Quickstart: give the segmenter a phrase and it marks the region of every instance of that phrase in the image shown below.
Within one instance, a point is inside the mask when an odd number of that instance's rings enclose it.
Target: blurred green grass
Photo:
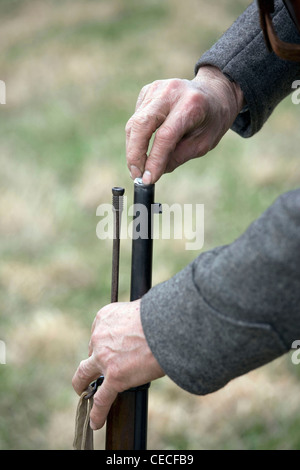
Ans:
[[[227,28],[249,2],[232,0],[215,2],[167,0],[126,0],[44,0],[0,0],[1,21],[0,40],[1,79],[7,84],[7,104],[0,107],[0,239],[0,337],[7,345],[7,365],[0,365],[0,449],[69,449],[72,445],[77,398],[71,386],[71,378],[80,360],[86,357],[91,324],[98,309],[110,301],[110,241],[99,241],[96,236],[96,206],[111,201],[111,187],[117,184],[125,187],[129,202],[132,196],[132,185],[125,163],[125,124],[133,112],[138,94],[143,85],[156,79],[176,77],[192,79],[194,65],[198,58]],[[191,396],[166,379],[153,383],[150,390],[149,427],[149,449],[299,449],[300,433],[298,419],[299,372],[287,356],[230,383],[225,389],[206,397]],[[245,141],[230,131],[215,150],[201,160],[190,162],[172,174],[164,177],[156,186],[157,201],[168,203],[203,203],[205,207],[205,243],[203,250],[232,241],[283,192],[300,185],[297,137],[295,130],[299,111],[288,97],[276,110],[262,131],[251,139]],[[184,240],[156,240],[154,251],[154,283],[166,280],[199,254],[184,249]],[[120,300],[129,300],[130,240],[122,242],[120,281]],[[104,430],[96,435],[97,448],[103,448]]]

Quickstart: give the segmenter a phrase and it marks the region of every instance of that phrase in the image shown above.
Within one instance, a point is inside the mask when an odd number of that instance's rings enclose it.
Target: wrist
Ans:
[[[245,105],[245,101],[243,93],[238,83],[230,80],[219,68],[210,65],[206,65],[199,68],[197,74],[193,80],[193,82],[197,83],[201,86],[205,82],[209,81],[210,85],[215,89],[216,93],[219,93],[222,99],[225,97],[228,104],[228,108],[230,111],[230,121],[234,121],[237,116],[241,111]]]

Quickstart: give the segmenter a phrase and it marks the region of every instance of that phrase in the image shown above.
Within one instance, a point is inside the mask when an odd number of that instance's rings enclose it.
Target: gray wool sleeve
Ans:
[[[167,375],[180,387],[192,393],[200,395],[210,393],[222,387],[232,379],[269,362],[288,351],[293,341],[300,338],[300,188],[280,196],[262,216],[251,224],[244,234],[231,244],[217,248],[202,254],[171,279],[154,287],[141,299],[141,318],[145,335],[152,352]]]
[[[206,52],[202,56],[197,63],[195,69],[196,74],[200,66],[209,65],[216,66],[230,79],[239,84],[243,92],[247,105],[237,117],[231,129],[243,137],[250,137],[259,131],[280,101],[293,91],[292,84],[294,80],[299,79],[300,67],[299,63],[282,60],[267,50],[260,26],[258,8],[254,1],[216,43]],[[300,36],[284,5],[282,0],[276,0],[273,21],[275,29],[282,40],[293,43],[300,43]]]

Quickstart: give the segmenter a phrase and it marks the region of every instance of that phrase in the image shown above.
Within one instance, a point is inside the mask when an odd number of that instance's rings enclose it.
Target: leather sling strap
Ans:
[[[300,1],[298,0],[283,0],[284,3],[290,15],[298,29],[300,34]]]
[[[90,426],[90,414],[93,404],[93,397],[87,398],[86,397],[89,392],[85,390],[80,397],[79,402],[77,408],[75,422],[75,435],[73,445],[74,450],[94,450],[93,431]]]
[[[274,11],[274,0],[258,0],[260,15],[260,21],[266,44],[269,50],[273,52],[282,59],[299,62],[300,60],[300,44],[293,44],[282,41],[278,36],[276,32],[273,24],[271,15]],[[285,4],[293,20],[298,28],[299,30],[300,10],[300,0],[292,0],[288,1],[286,0]]]

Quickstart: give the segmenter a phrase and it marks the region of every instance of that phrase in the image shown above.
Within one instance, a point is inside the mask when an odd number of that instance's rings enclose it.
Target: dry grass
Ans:
[[[109,301],[110,279],[110,244],[96,239],[96,207],[103,202],[110,202],[111,187],[117,184],[124,185],[130,201],[132,190],[125,163],[124,127],[134,108],[138,92],[143,85],[156,79],[177,76],[191,79],[195,61],[221,34],[249,2],[222,1],[216,2],[168,0],[164,1],[78,0],[13,1],[0,0],[1,20],[0,41],[1,79],[7,83],[7,105],[0,108],[0,225],[1,247],[0,286],[0,337],[7,345],[7,365],[0,366],[1,394],[0,449],[71,449],[77,399],[71,387],[71,378],[80,360],[86,356],[91,323],[97,310]],[[234,381],[222,390],[206,397],[193,396],[179,389],[167,378],[153,383],[150,390],[149,419],[149,449],[194,449],[299,448],[300,438],[297,421],[299,385],[298,373],[287,356]],[[295,131],[296,108],[287,99],[276,111],[261,134],[246,142],[230,132],[211,156],[188,165],[157,184],[157,199],[167,203],[196,201],[205,204],[205,250],[217,245],[230,242],[282,192],[300,184],[299,159]],[[166,280],[195,257],[195,253],[184,251],[184,242],[159,240],[155,245],[154,283]],[[128,300],[130,244],[125,241],[122,247],[121,285],[120,300]],[[96,434],[96,448],[103,448],[104,430]]]

